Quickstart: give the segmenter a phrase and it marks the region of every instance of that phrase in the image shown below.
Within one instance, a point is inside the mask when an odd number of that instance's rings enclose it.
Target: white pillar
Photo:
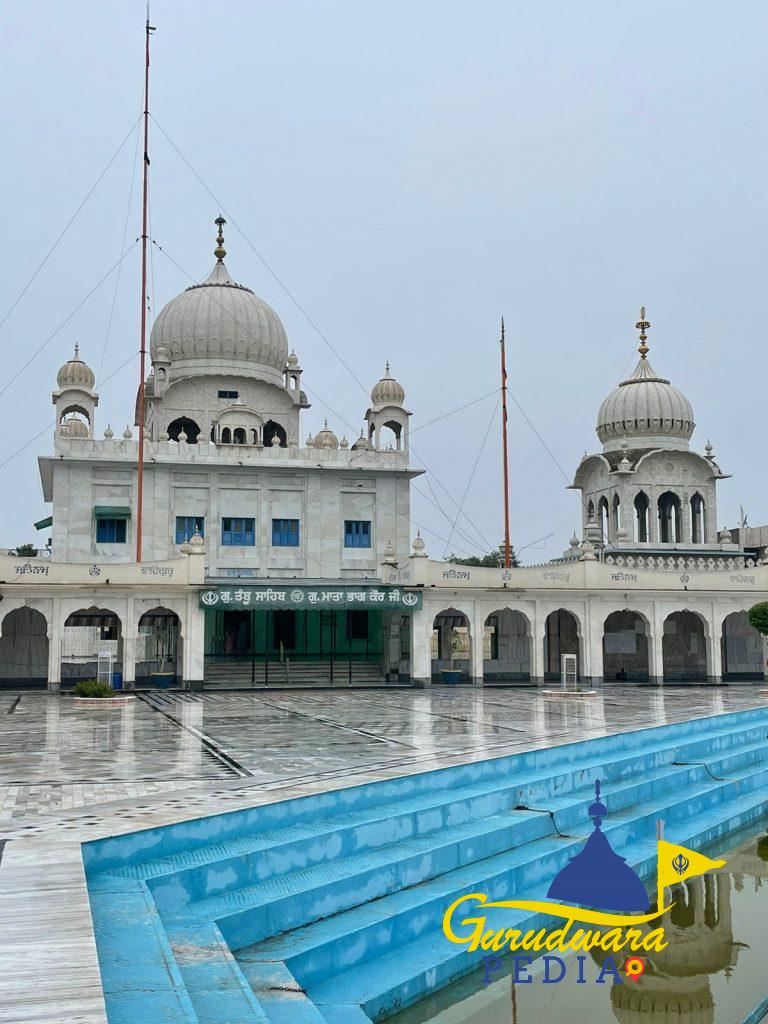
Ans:
[[[484,623],[485,617],[479,609],[476,601],[474,607],[474,613],[470,621],[472,625],[471,658],[471,669],[472,681],[474,685],[482,686],[484,679],[483,649],[484,645]]]
[[[425,607],[411,614],[411,678],[414,685],[418,687],[425,687],[431,685],[431,653],[432,615]]]
[[[183,648],[183,684],[185,688],[200,690],[203,686],[205,661],[204,655],[205,643],[205,610],[200,607],[197,593],[188,594],[186,621],[182,625],[182,631],[184,639]]]
[[[61,675],[61,655],[63,623],[61,619],[60,597],[54,596],[52,603],[52,608],[47,628],[48,642],[48,666],[47,685],[50,692],[56,693],[60,691]]]
[[[713,604],[706,616],[707,622],[705,633],[710,633],[705,638],[707,657],[707,681],[711,683],[722,683],[722,619],[716,612]]]
[[[663,627],[665,616],[659,609],[654,601],[653,610],[653,618],[651,624],[651,635],[649,639],[650,673],[650,682],[663,685],[664,679],[663,648]]]
[[[531,617],[531,633],[530,670],[531,682],[541,686],[544,682],[544,632],[546,616],[537,601]]]

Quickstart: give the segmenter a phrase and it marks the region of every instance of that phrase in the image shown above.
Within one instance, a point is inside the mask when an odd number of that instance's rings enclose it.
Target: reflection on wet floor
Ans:
[[[68,698],[40,693],[0,692],[0,819],[16,818],[167,791],[227,783],[242,777],[266,784],[281,780],[310,781],[327,772],[386,772],[412,764],[414,771],[442,765],[446,758],[472,759],[504,754],[765,705],[757,687],[697,687],[658,689],[607,686],[595,700],[547,699],[534,688],[435,687],[428,690],[267,691],[220,693],[157,693],[118,709],[76,708]]]
[[[730,837],[702,852],[727,859],[727,866],[706,876],[693,878],[669,891],[675,905],[665,923],[668,948],[645,959],[645,973],[635,981],[624,979],[617,985],[611,973],[606,971],[603,984],[597,983],[606,954],[589,954],[580,973],[575,955],[562,958],[567,968],[561,982],[544,984],[543,960],[535,961],[529,971],[530,983],[512,984],[513,959],[507,956],[489,980],[481,969],[408,1010],[389,1019],[389,1024],[560,1024],[565,1021],[617,1024],[740,1024],[768,993],[765,922],[768,916],[768,820],[758,835]],[[550,978],[560,971],[552,964]]]

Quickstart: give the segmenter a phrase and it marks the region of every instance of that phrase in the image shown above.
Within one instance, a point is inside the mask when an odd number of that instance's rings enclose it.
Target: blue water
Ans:
[[[579,971],[575,956],[565,957],[566,976],[557,984],[543,984],[543,963],[534,963],[529,972],[532,982],[514,985],[510,960],[488,980],[487,970],[479,970],[411,1008],[388,1019],[387,1024],[561,1024],[640,1024],[741,1024],[768,993],[768,819],[764,819],[759,834],[737,833],[706,849],[709,856],[727,859],[726,867],[708,877],[694,879],[669,891],[677,907],[665,927],[669,948],[649,958],[642,978],[616,985],[608,973],[604,984],[595,983],[602,969],[599,957],[588,956],[583,969],[584,984],[578,984]]]

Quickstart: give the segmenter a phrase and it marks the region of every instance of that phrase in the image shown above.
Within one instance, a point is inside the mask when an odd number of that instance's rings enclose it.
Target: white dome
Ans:
[[[232,281],[222,258],[218,260],[211,274],[203,283],[192,286],[166,304],[157,317],[152,329],[150,343],[153,361],[170,359],[173,364],[211,362],[218,366],[222,363],[246,363],[263,368],[277,382],[281,382],[288,355],[288,343],[283,325],[273,309],[249,289]]]
[[[385,370],[385,374],[374,386],[371,392],[371,399],[374,405],[379,407],[387,405],[393,405],[402,406],[405,400],[405,392],[402,386],[395,379],[391,377],[389,364],[387,361]]]
[[[323,429],[317,433],[314,439],[314,448],[337,449],[340,445],[337,437],[328,427],[327,420],[325,420]]]
[[[73,388],[88,390],[92,390],[95,383],[95,376],[91,368],[79,358],[79,346],[75,344],[74,356],[59,369],[57,376],[57,384],[60,389]]]
[[[623,440],[629,440],[633,447],[658,446],[686,448],[695,426],[692,407],[687,398],[666,379],[657,376],[643,354],[630,378],[622,382],[604,399],[599,410],[596,431],[606,451],[620,450]]]

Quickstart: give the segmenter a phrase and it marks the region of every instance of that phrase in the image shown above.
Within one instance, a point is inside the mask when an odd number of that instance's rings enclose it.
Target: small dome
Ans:
[[[425,542],[421,536],[419,531],[417,531],[417,535],[412,542],[412,557],[427,557],[425,550],[426,546]]]
[[[324,428],[315,435],[314,444],[314,448],[336,449],[340,446],[337,436],[328,428],[327,419],[324,422]]]
[[[258,365],[277,383],[281,383],[288,356],[288,345],[284,327],[274,310],[248,288],[232,281],[224,261],[223,239],[220,231],[216,253],[217,261],[207,280],[188,288],[165,305],[158,315],[152,328],[150,345],[153,362],[172,360],[174,364],[187,363],[204,373],[213,368],[202,364],[227,362],[246,363]]]
[[[395,405],[402,406],[405,400],[405,392],[403,388],[390,374],[390,366],[387,361],[385,369],[385,374],[374,386],[371,392],[371,400],[375,406]]]
[[[360,437],[352,444],[351,449],[353,451],[359,451],[363,450],[368,451],[373,450],[368,440],[366,439],[361,431]]]
[[[95,383],[95,375],[89,366],[79,358],[79,346],[75,343],[74,356],[61,367],[57,375],[57,383],[60,389],[73,388],[92,390]]]
[[[75,417],[73,417],[68,419],[64,420],[63,426],[67,427],[66,435],[72,437],[87,438],[89,435],[88,427],[83,421]]]
[[[659,446],[687,449],[695,424],[691,405],[687,398],[666,379],[656,374],[647,359],[646,329],[650,326],[643,307],[637,327],[641,330],[639,351],[640,359],[631,376],[619,384],[602,402],[598,415],[596,431],[605,451],[616,451],[623,447],[622,442],[629,438],[633,439],[633,447],[654,447]]]
[[[290,368],[295,368],[299,366],[299,361],[295,351],[292,350],[289,355],[287,361],[287,366]]]

